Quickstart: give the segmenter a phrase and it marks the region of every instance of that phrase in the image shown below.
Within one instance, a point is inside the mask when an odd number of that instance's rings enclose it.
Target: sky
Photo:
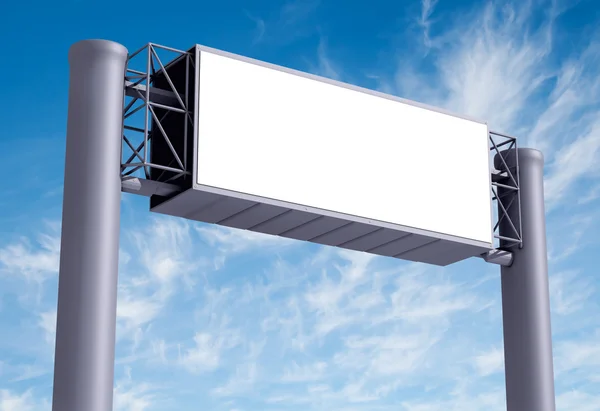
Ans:
[[[0,195],[0,411],[45,411],[51,403],[68,79],[67,49],[80,39],[103,38],[120,42],[132,51],[150,42],[186,49],[197,43],[415,100],[488,121],[493,130],[517,136],[521,144],[544,152],[549,271],[557,410],[600,411],[600,278],[594,257],[599,249],[600,179],[600,9],[594,0],[562,1],[372,0],[368,2],[329,0],[177,2],[177,7],[152,0],[125,6],[123,2],[79,0],[7,2],[0,17],[0,37],[3,42],[0,145],[0,160],[5,171]],[[122,204],[114,404],[116,411],[193,410],[236,411],[277,410],[427,411],[438,410],[505,410],[499,268],[476,258],[442,268],[233,230],[149,213],[147,199],[123,193]]]

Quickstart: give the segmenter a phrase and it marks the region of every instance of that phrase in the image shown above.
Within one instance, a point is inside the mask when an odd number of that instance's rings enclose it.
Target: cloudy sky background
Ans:
[[[557,408],[561,410],[600,410],[600,317],[598,268],[593,258],[598,246],[600,182],[600,38],[596,26],[600,17],[594,1],[553,1],[475,2],[446,0],[345,2],[332,0],[227,2],[195,2],[165,11],[163,3],[149,1],[125,8],[120,2],[71,1],[10,3],[1,18],[0,36],[4,41],[2,119],[0,160],[5,172],[0,187],[0,411],[50,410],[68,77],[67,51],[71,43],[84,38],[109,38],[134,50],[149,41],[182,49],[198,43],[402,96],[487,120],[492,129],[518,136],[521,145],[542,149],[546,159],[546,191]],[[123,194],[115,396],[115,411],[189,410],[408,410],[505,410],[499,269],[480,260],[467,261],[442,269],[152,215],[145,198]]]

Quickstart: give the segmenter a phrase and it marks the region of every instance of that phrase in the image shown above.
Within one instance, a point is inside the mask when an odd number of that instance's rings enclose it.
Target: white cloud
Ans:
[[[317,381],[323,378],[327,368],[327,362],[320,361],[306,365],[299,365],[294,361],[291,366],[286,368],[280,380],[283,382],[295,383],[300,382],[304,383],[313,381]]]
[[[581,411],[594,411],[600,409],[600,395],[588,393],[581,390],[571,390],[557,396],[556,402],[557,410],[562,411],[574,410]]]
[[[150,409],[154,403],[154,399],[150,389],[143,386],[140,386],[131,388],[127,388],[120,386],[116,386],[114,393],[114,405],[115,411],[144,411]]]
[[[321,2],[320,0],[288,0],[283,6],[280,11],[280,24],[285,27],[291,27],[307,19],[317,8]]]
[[[34,397],[32,391],[26,391],[20,394],[4,389],[0,391],[0,411],[50,411],[50,403],[46,400],[40,400]]]
[[[204,373],[213,371],[221,366],[223,353],[240,344],[240,338],[236,331],[222,329],[219,333],[214,335],[207,332],[200,332],[195,335],[193,339],[195,344],[193,348],[186,349],[185,352],[180,355],[179,362],[182,366],[191,372],[196,373]]]
[[[131,375],[131,368],[125,367],[125,378],[116,381],[113,396],[113,404],[115,411],[144,411],[152,409],[158,409],[160,406],[158,390],[161,388],[148,383],[139,383],[132,380]]]
[[[291,0],[285,2],[277,9],[270,13],[264,13],[264,16],[257,16],[257,13],[251,13],[246,10],[246,16],[255,23],[256,27],[252,45],[265,44],[281,46],[289,44],[299,39],[309,36],[315,32],[315,25],[311,24],[311,20],[314,16],[321,3],[321,0]]]
[[[396,281],[397,289],[390,295],[392,307],[384,313],[380,317],[372,320],[379,322],[386,322],[400,319],[413,323],[422,323],[426,321],[445,325],[450,315],[465,311],[473,312],[489,305],[489,301],[479,298],[471,291],[460,286],[461,284],[452,282],[443,276],[435,276],[433,272],[420,273],[416,272],[398,276]]]
[[[246,16],[256,25],[255,30],[255,34],[253,39],[252,44],[255,45],[259,43],[263,40],[266,30],[266,24],[264,19],[258,18],[249,12],[245,11]]]
[[[21,364],[10,370],[16,372],[16,376],[10,379],[10,383],[32,380],[45,376],[51,373],[52,369],[49,367],[44,366],[35,364]]]
[[[434,22],[430,20],[436,2],[424,0],[420,24],[424,29],[425,45],[430,50],[426,57],[434,65],[434,72],[425,74],[419,72],[420,55],[398,56],[398,70],[394,81],[382,82],[382,87],[405,97],[425,102],[488,121],[491,129],[518,136],[521,146],[530,145],[543,151],[546,159],[546,197],[549,210],[553,210],[563,200],[570,200],[573,188],[577,182],[588,179],[590,172],[598,172],[598,163],[595,159],[600,148],[598,117],[600,97],[598,37],[593,33],[588,47],[579,53],[576,49],[568,60],[556,60],[557,49],[554,30],[561,11],[554,2],[487,2],[483,8]],[[435,24],[437,34],[433,37],[429,31]]]
[[[423,42],[426,47],[430,47],[432,45],[429,32],[431,24],[430,20],[438,0],[423,0],[422,2],[421,15],[418,22],[422,28],[423,32]]]
[[[179,288],[192,286],[194,282],[191,274],[208,265],[207,259],[193,254],[193,238],[191,234],[191,225],[187,220],[152,216],[146,226],[142,226],[128,232],[122,245],[131,259],[120,264],[119,291],[117,309],[117,340],[131,340],[134,349],[138,347],[148,328],[161,314]]]
[[[49,311],[43,312],[39,314],[39,321],[38,325],[40,326],[44,333],[46,342],[53,347],[54,347],[56,332],[56,328],[57,312],[55,309]]]
[[[304,294],[304,298],[308,309],[317,315],[317,322],[315,330],[318,337],[323,337],[329,333],[341,327],[365,319],[362,315],[364,311],[377,305],[377,290],[365,294],[362,292],[358,293],[356,289],[364,285],[370,280],[367,276],[369,265],[374,256],[364,253],[354,253],[343,250],[336,250],[338,258],[342,258],[342,263],[334,265],[334,271],[331,275],[324,271],[319,282],[310,286]],[[360,304],[363,301],[365,305]]]
[[[568,372],[580,372],[586,369],[597,369],[600,365],[600,333],[594,336],[586,338],[580,338],[576,340],[567,340],[559,341],[555,346],[555,362],[556,374]]]
[[[479,375],[485,377],[499,372],[503,372],[504,368],[504,352],[502,348],[493,348],[487,352],[477,355],[474,359],[474,365]]]
[[[407,401],[402,403],[404,411],[437,411],[441,410],[456,411],[478,411],[482,410],[495,411],[503,411],[506,409],[504,396],[504,392],[498,390],[475,394],[461,393],[452,397],[451,399],[445,400],[416,401],[412,402]]]
[[[600,213],[596,211],[585,210],[574,214],[571,209],[567,208],[548,221],[548,255],[549,263],[551,268],[567,262],[569,258],[586,251],[587,248],[597,242],[595,238],[590,238],[589,234],[594,233]]]
[[[390,333],[372,337],[356,336],[348,337],[345,342],[346,351],[337,357],[337,363],[344,368],[357,369],[365,372],[366,377],[376,378],[383,376],[389,376],[410,375],[419,369],[423,364],[424,356],[439,340],[441,335],[439,333],[421,332],[410,334],[403,330],[395,330]]]
[[[58,273],[59,264],[60,236],[52,229],[50,233],[42,233],[38,235],[37,244],[33,245],[27,238],[23,238],[0,249],[0,268],[4,271],[17,276],[22,276],[29,281],[42,282]]]
[[[262,354],[266,343],[266,339],[256,342],[249,342],[246,355],[240,360],[238,365],[234,368],[234,372],[225,384],[217,387],[212,390],[213,395],[224,397],[238,395],[246,395],[253,390],[255,384],[259,378],[259,371],[260,365],[259,358]]]
[[[234,375],[227,381],[225,385],[219,386],[213,389],[212,393],[217,396],[225,397],[240,394],[244,394],[251,389],[253,385],[256,381],[258,376],[258,366],[256,362],[249,362],[236,366]]]
[[[551,164],[550,170],[551,174],[545,183],[546,198],[549,199],[550,205],[554,206],[555,202],[569,193],[572,185],[592,171],[598,170],[598,163],[597,159],[600,152],[600,119],[587,126],[583,132],[573,141],[564,145],[555,153],[554,160]]]
[[[170,291],[169,287],[176,278],[183,276],[198,267],[189,264],[195,260],[190,258],[193,247],[192,239],[190,235],[190,224],[187,220],[163,217],[156,217],[151,219],[151,224],[143,231],[134,231],[130,233],[136,247],[139,261],[150,276],[149,280],[158,282],[163,287],[162,291],[166,293]]]
[[[335,80],[340,80],[341,78],[340,69],[328,55],[326,39],[321,36],[319,43],[317,51],[317,59],[318,63],[317,67],[313,71],[314,73],[321,76]]]
[[[592,282],[588,277],[582,277],[579,272],[569,271],[556,273],[550,276],[550,281],[549,285],[551,301],[551,306],[554,313],[562,316],[575,313],[583,308],[589,299],[595,292]]]
[[[590,203],[599,198],[600,198],[600,185],[593,185],[589,190],[585,196],[581,197],[578,201],[579,204],[582,205]]]
[[[148,298],[136,298],[125,295],[118,301],[117,312],[118,319],[124,322],[126,326],[136,328],[152,321],[161,312],[162,305],[159,299],[153,300],[152,296]]]

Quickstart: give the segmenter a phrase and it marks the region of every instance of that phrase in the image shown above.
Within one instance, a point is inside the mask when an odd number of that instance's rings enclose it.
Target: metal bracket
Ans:
[[[126,177],[122,179],[122,191],[125,192],[149,197],[153,195],[168,197],[182,190],[181,187],[173,184],[134,177]]]
[[[509,251],[499,249],[495,249],[481,255],[479,256],[486,262],[503,266],[511,266],[513,261],[513,254]]]

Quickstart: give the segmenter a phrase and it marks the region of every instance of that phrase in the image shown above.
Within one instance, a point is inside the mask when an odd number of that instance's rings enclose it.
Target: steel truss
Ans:
[[[187,152],[189,138],[194,127],[194,117],[189,105],[193,96],[190,92],[190,79],[189,75],[195,64],[193,53],[151,43],[147,43],[144,47],[129,55],[125,77],[125,98],[123,114],[123,136],[121,174],[124,191],[150,196],[154,194],[169,195],[180,190],[180,182],[191,175]],[[179,117],[183,127],[183,141],[182,150],[177,150],[173,142],[164,127],[165,121],[173,121],[174,115]],[[165,164],[158,164],[152,161],[151,141],[162,138],[169,150],[170,160]],[[185,84],[176,87],[168,72],[171,66],[184,61],[186,73]],[[167,64],[163,64],[167,53],[172,54]],[[163,87],[156,84],[159,77]]]
[[[501,163],[499,170],[494,167],[490,170],[491,176],[491,194],[497,217],[493,229],[494,249],[480,256],[487,262],[507,266],[512,265],[513,259],[512,251],[515,247],[523,248],[521,210],[518,153],[516,156],[515,167],[508,167],[505,157],[507,150],[514,150],[517,154],[517,138],[491,131],[487,135],[489,135],[490,150],[492,157],[498,157]],[[509,235],[505,232],[500,235],[500,225],[504,220],[510,228]],[[513,221],[509,212],[517,207],[518,221]]]
[[[492,200],[496,203],[498,211],[498,218],[493,229],[495,239],[501,240],[502,244],[501,248],[508,250],[516,246],[522,248],[523,244],[522,233],[519,170],[518,156],[516,156],[516,166],[512,168],[508,167],[505,157],[505,150],[517,150],[517,139],[497,132],[489,132],[490,147],[490,151],[498,157],[502,164],[499,170],[491,171],[492,183]],[[503,236],[498,233],[500,224],[505,218],[513,233],[510,237],[505,235]],[[514,221],[510,218],[509,211],[514,207],[518,208],[518,221]],[[499,149],[506,147],[503,151]]]
[[[191,174],[192,167],[188,159],[188,142],[194,129],[194,115],[191,109],[193,94],[190,87],[190,73],[194,73],[196,55],[190,51],[183,51],[160,45],[149,43],[129,56],[125,79],[125,100],[123,114],[123,152],[121,170],[123,191],[147,196],[156,195],[169,196],[183,189],[183,183]],[[517,150],[517,139],[497,132],[489,132],[490,152],[500,157],[502,164],[501,170],[491,170],[492,199],[498,210],[497,220],[493,229],[496,249],[482,256],[486,261],[509,266],[513,259],[510,250],[514,247],[522,247],[523,243],[522,234],[518,158],[514,168],[509,168],[501,153],[501,148]],[[182,148],[178,150],[162,124],[177,114],[182,122],[183,142]],[[167,164],[159,164],[152,162],[150,148],[153,139],[163,139],[169,150],[170,159]],[[168,72],[170,67],[183,61],[185,65],[185,84],[176,87]],[[499,234],[500,223],[505,220],[506,219],[514,235],[508,236]],[[512,221],[508,213],[513,206],[518,208],[519,221]],[[168,63],[164,64],[167,58],[158,56],[167,52],[172,55]],[[156,84],[159,77],[161,85]],[[179,134],[175,139],[182,139]]]

